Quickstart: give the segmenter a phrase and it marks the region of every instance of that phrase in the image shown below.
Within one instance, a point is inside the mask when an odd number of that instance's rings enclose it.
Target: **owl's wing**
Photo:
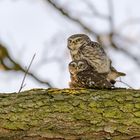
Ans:
[[[79,72],[77,76],[78,76],[79,82],[80,80],[83,84],[84,82],[85,87],[88,88],[111,88],[112,86],[112,85],[108,80],[107,82],[106,76],[108,75],[101,74],[96,71],[95,71],[92,69],[87,69],[87,70],[80,72]]]
[[[86,45],[82,46],[80,49],[83,59],[87,60],[87,61],[93,68],[94,66],[96,70],[100,73],[105,73],[110,71],[111,62],[109,58],[106,54],[104,50],[100,44],[96,42],[92,42],[92,41],[90,42]]]

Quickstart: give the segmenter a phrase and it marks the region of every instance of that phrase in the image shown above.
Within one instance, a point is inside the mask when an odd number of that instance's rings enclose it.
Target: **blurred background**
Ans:
[[[100,42],[111,59],[114,67],[119,71],[126,73],[126,77],[121,78],[122,81],[137,89],[140,88],[140,7],[140,0],[67,0],[0,0],[0,92],[18,92],[26,70],[29,65],[34,54],[36,54],[25,81],[25,84],[23,90],[34,88],[46,88],[50,87],[61,88],[67,88],[70,78],[67,66],[71,60],[69,52],[67,48],[67,39],[70,35],[78,33],[84,33],[90,36],[91,40]],[[116,87],[128,87],[122,83],[117,82]]]

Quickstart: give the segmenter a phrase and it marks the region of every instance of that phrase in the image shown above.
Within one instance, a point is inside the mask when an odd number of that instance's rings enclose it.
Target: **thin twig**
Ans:
[[[0,43],[0,51],[2,55],[1,57],[0,55],[0,60],[2,65],[6,71],[20,71],[24,73],[26,72],[26,69],[22,67],[22,65],[17,62],[10,56],[9,52],[5,46]],[[50,81],[46,80],[48,81],[45,81],[38,77],[34,74],[32,72],[28,72],[29,77],[30,76],[39,83],[43,84],[50,88],[53,87],[53,86]],[[5,63],[4,59],[8,59],[10,62],[11,64],[12,62],[12,67],[10,67]]]
[[[37,54],[34,54],[28,67],[24,74],[24,76],[19,90],[18,93],[20,93],[23,88],[24,86],[25,88],[25,84],[24,83],[27,75],[31,66],[36,55]]]
[[[122,83],[131,89],[135,89],[129,85],[121,80],[121,77],[120,80],[116,80],[116,82],[118,82]]]

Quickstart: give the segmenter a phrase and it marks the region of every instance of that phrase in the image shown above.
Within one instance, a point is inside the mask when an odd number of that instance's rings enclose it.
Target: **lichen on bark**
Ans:
[[[33,89],[31,90],[22,92],[17,95],[17,93],[5,94],[0,94],[0,139],[4,140],[5,139],[15,140],[17,139],[21,140],[32,139],[36,140],[39,139],[51,139],[80,140],[92,140],[96,139],[101,140],[108,139],[119,140],[140,139],[140,90],[120,89],[105,90],[85,89]]]

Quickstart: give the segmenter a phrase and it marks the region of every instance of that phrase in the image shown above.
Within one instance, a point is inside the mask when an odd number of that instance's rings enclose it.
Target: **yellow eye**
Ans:
[[[72,40],[68,40],[69,45],[71,42],[72,44]]]
[[[82,63],[81,61],[78,65],[79,67],[83,67],[84,65],[83,61]]]
[[[76,67],[76,64],[72,63],[71,66],[71,67],[75,68],[73,67]]]
[[[83,67],[84,65],[83,64],[79,64],[79,67]]]
[[[76,42],[80,42],[81,40],[81,38],[80,38],[76,40],[78,41]]]

